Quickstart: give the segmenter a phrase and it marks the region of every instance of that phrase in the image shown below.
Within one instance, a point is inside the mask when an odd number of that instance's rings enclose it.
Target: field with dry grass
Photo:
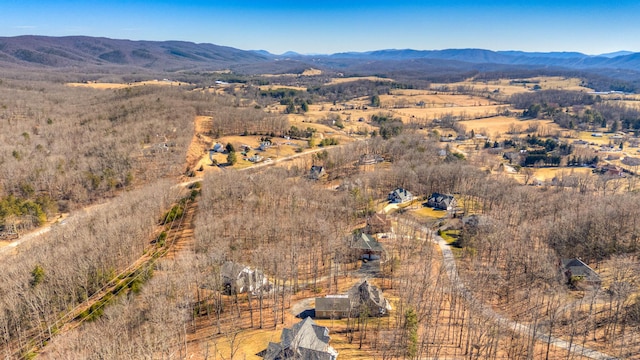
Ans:
[[[105,83],[97,82],[75,83],[67,83],[66,86],[77,87],[83,87],[95,89],[121,89],[131,87],[151,85],[162,86],[179,86],[190,85],[186,83],[168,80],[149,80],[147,81],[136,82],[128,83]]]
[[[328,83],[324,85],[332,85],[345,83],[359,81],[363,80],[374,81],[393,82],[394,80],[388,78],[384,78],[375,76],[366,76],[362,77],[344,77],[334,78]]]
[[[486,81],[479,81],[469,80],[461,82],[443,84],[437,83],[432,84],[431,89],[437,89],[442,88],[455,89],[458,87],[463,87],[472,88],[477,91],[488,92],[508,96],[518,93],[533,91],[533,88],[537,85],[541,90],[558,89],[590,92],[594,90],[581,85],[581,80],[576,78],[554,77],[536,77],[512,80],[506,79]]]
[[[504,138],[510,132],[520,133],[532,128],[536,128],[535,134],[553,134],[563,130],[551,120],[522,120],[513,117],[499,116],[489,118],[474,120],[460,121],[459,124],[464,126],[467,132],[472,130],[477,134],[483,134],[489,136],[493,139],[497,139]]]

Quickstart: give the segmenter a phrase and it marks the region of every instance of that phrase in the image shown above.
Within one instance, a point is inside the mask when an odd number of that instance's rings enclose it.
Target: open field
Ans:
[[[307,92],[307,88],[305,87],[286,85],[263,85],[259,86],[259,89],[265,91],[283,89],[288,89]]]
[[[447,212],[443,210],[439,210],[424,206],[421,206],[420,208],[412,210],[411,214],[422,219],[427,220],[435,220],[440,219],[447,216]]]
[[[509,96],[518,93],[531,91],[537,84],[542,90],[553,89],[559,89],[590,92],[594,90],[581,86],[581,80],[576,78],[554,77],[533,77],[517,80],[510,80],[506,79],[487,81],[477,81],[469,80],[460,82],[444,84],[438,83],[431,84],[431,89],[447,88],[453,90],[460,86],[473,88],[477,91],[484,91]]]
[[[477,106],[500,105],[498,102],[477,96],[467,95],[437,94],[437,92],[422,90],[424,91],[414,90],[393,90],[391,95],[380,95],[382,107],[394,107],[400,105],[404,105],[412,107],[419,102],[424,102],[424,105],[419,105],[419,107],[472,107]]]
[[[614,105],[621,105],[626,106],[630,108],[640,109],[640,95],[636,95],[634,96],[638,99],[632,100],[611,100],[607,102]]]
[[[328,83],[324,85],[332,85],[345,83],[358,81],[362,80],[377,81],[389,82],[393,82],[394,80],[387,78],[383,78],[375,76],[365,76],[361,77],[350,77],[334,78]]]
[[[483,134],[489,136],[500,138],[504,138],[510,130],[516,130],[518,133],[526,131],[529,127],[536,127],[539,129],[533,133],[546,134],[551,134],[562,129],[550,120],[521,120],[513,117],[497,116],[489,118],[476,120],[460,121],[459,124],[465,127],[466,131],[470,131],[472,130],[477,134]]]
[[[154,85],[161,86],[183,86],[188,84],[181,82],[166,80],[150,80],[146,81],[127,83],[101,83],[97,82],[75,83],[67,83],[66,86],[77,87],[83,87],[97,89],[119,89],[138,86]]]
[[[310,68],[309,69],[305,69],[302,73],[298,74],[289,73],[281,74],[261,74],[260,76],[269,78],[274,77],[289,77],[310,76],[314,76],[321,75],[322,71],[318,69]]]
[[[550,181],[554,178],[560,176],[564,176],[577,174],[588,175],[592,174],[592,168],[580,167],[571,167],[567,168],[533,168],[533,177],[541,181]]]
[[[476,118],[494,116],[499,113],[500,108],[501,110],[505,106],[493,105],[487,106],[463,106],[441,107],[430,107],[426,108],[414,107],[408,107],[396,109],[390,109],[391,112],[398,115],[403,118],[403,120],[409,121],[413,118],[431,120],[440,119],[446,116],[450,116],[466,118]]]
[[[610,138],[616,134],[608,134],[601,131],[582,131],[578,132],[572,132],[572,134],[575,133],[575,139],[583,140],[596,145],[606,145],[614,143],[614,139]],[[600,134],[600,136],[593,136],[593,134]],[[606,129],[602,129],[603,131]]]

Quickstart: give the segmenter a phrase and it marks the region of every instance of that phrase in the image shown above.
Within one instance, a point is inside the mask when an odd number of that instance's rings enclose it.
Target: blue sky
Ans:
[[[326,53],[409,48],[422,50],[453,48],[481,48],[493,50],[554,51],[579,51],[590,55],[621,50],[640,51],[640,1],[544,0],[540,1],[472,0],[434,1],[427,0],[311,1],[268,0],[260,1],[175,0],[61,1],[2,0],[0,4],[0,36],[12,36],[29,34],[55,36],[82,35],[138,40],[181,40],[230,46],[242,49],[264,49],[274,53],[282,53],[289,50],[304,53]]]

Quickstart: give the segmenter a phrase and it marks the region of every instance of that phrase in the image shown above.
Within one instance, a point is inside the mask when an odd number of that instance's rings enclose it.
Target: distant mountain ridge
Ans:
[[[137,41],[81,36],[55,37],[36,36],[20,36],[16,37],[0,37],[0,63],[8,65],[56,68],[92,66],[129,66],[168,71],[172,70],[204,67],[217,68],[224,68],[232,64],[261,62],[270,60],[269,56],[263,54],[210,44],[198,44],[181,41]]]
[[[326,56],[332,58],[371,60],[392,60],[397,61],[415,59],[428,59],[453,60],[477,64],[483,63],[490,64],[517,65],[525,65],[551,67],[560,67],[572,69],[622,69],[640,71],[640,53],[633,53],[624,51],[596,56],[588,55],[577,52],[547,52],[501,51],[495,51],[480,49],[456,49],[434,50],[391,49],[363,52],[356,52],[338,53]]]
[[[482,49],[455,49],[433,50],[391,49],[362,52],[348,52],[325,55],[305,55],[294,52],[287,52],[281,55],[275,55],[263,50],[248,51],[206,43],[200,44],[182,41],[135,41],[83,36],[54,37],[38,36],[19,36],[15,37],[0,37],[0,68],[8,67],[54,69],[82,69],[86,68],[103,69],[144,69],[152,71],[173,72],[183,70],[214,70],[229,69],[250,74],[271,73],[299,73],[309,68],[319,68],[339,72],[368,73],[385,73],[392,74],[400,72],[416,74],[435,70],[443,72],[468,72],[501,71],[512,69],[553,69],[586,70],[614,76],[625,80],[629,74],[640,79],[640,54],[623,51],[595,56],[574,52],[550,52],[494,51]]]

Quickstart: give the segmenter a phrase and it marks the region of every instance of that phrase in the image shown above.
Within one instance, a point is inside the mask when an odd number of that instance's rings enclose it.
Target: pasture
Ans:
[[[187,83],[168,80],[149,80],[147,81],[136,82],[126,83],[112,83],[96,82],[74,83],[67,83],[66,86],[76,87],[80,87],[105,90],[106,89],[121,89],[131,87],[151,85],[158,86],[179,86],[190,85]]]
[[[513,117],[499,116],[489,118],[474,120],[460,121],[459,124],[463,126],[468,133],[472,130],[477,134],[482,134],[489,136],[493,139],[505,138],[510,133],[517,134],[528,131],[536,134],[547,135],[562,131],[560,127],[551,120],[522,120]]]

